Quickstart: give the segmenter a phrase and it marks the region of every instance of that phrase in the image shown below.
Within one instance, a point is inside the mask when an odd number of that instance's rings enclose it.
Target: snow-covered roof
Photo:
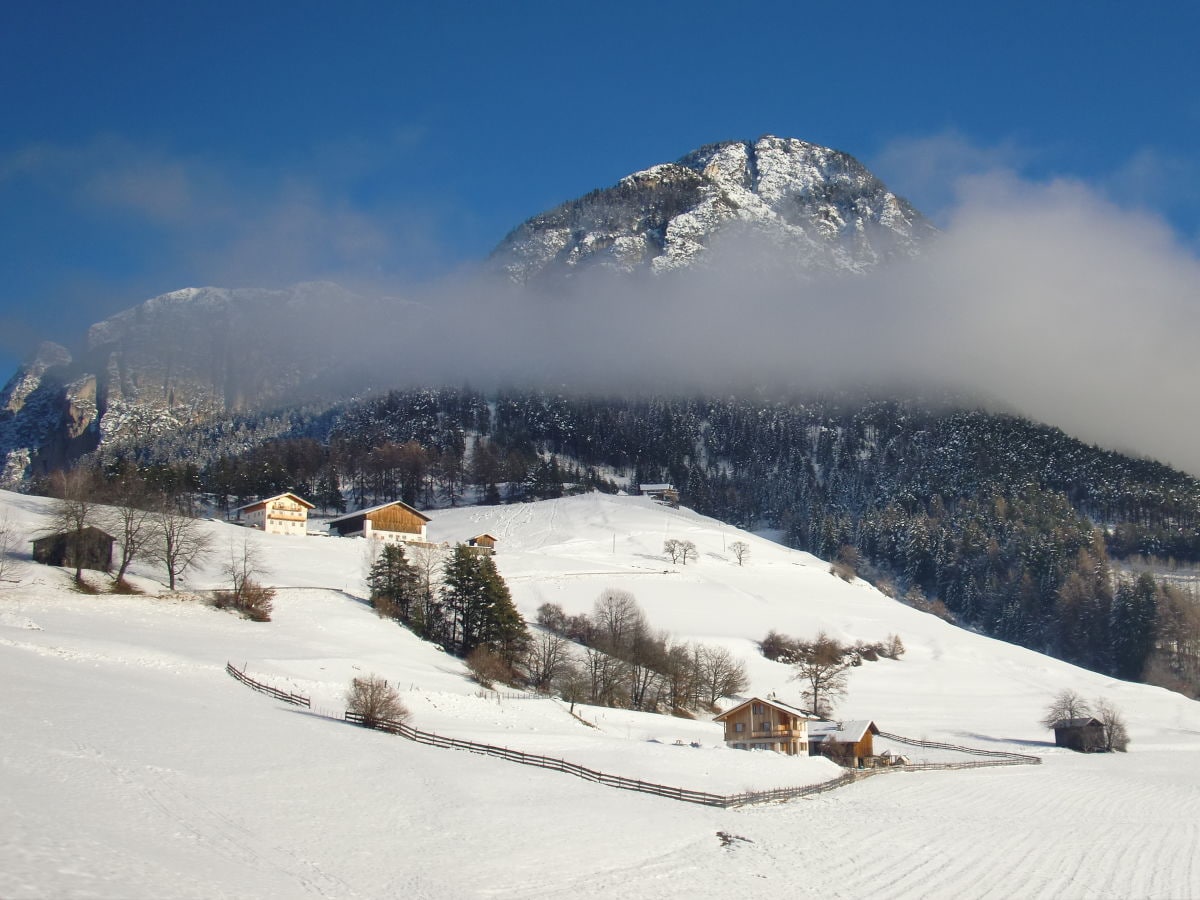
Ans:
[[[332,519],[327,520],[327,524],[329,525],[356,517],[363,516],[393,506],[399,506],[428,522],[431,521],[430,517],[410,506],[402,501],[397,500],[383,503],[367,508],[357,510]]]
[[[872,720],[852,720],[841,722],[814,722],[809,724],[809,734],[815,739],[825,739],[845,743],[856,743],[863,739],[868,730],[875,734],[879,734],[879,729]]]
[[[1097,726],[1104,726],[1101,721],[1093,717],[1078,717],[1074,718],[1060,720],[1054,723],[1052,728],[1055,729]]]
[[[674,490],[674,485],[667,483],[658,483],[654,484],[643,484],[639,485],[639,490],[644,493],[651,492],[657,492]]]
[[[759,703],[772,706],[787,714],[807,719],[811,717],[811,712],[774,699],[766,699],[758,697],[752,697],[747,700],[714,717],[714,721],[720,721],[741,710],[751,703]]]
[[[252,501],[236,508],[235,512],[257,507],[262,506],[272,501],[284,498],[290,498],[309,509],[315,508],[314,504],[307,501],[293,493],[287,492],[270,497]]]

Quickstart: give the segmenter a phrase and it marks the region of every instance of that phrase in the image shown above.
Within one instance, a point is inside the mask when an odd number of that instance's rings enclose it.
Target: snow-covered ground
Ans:
[[[467,679],[460,663],[373,613],[364,602],[362,540],[265,536],[219,522],[207,523],[220,548],[247,538],[260,549],[278,593],[273,622],[255,624],[163,590],[152,567],[135,569],[147,596],[86,595],[71,591],[67,572],[30,564],[24,543],[10,583],[0,584],[0,898],[343,897],[717,897],[741,891],[827,897],[1200,897],[1200,866],[1194,859],[1200,831],[1200,705],[1159,689],[1119,682],[959,629],[829,574],[828,564],[694,514],[634,498],[593,495],[541,503],[437,512],[430,538],[454,540],[487,531],[500,539],[497,563],[528,620],[545,601],[582,613],[606,587],[632,591],[653,625],[683,639],[726,645],[748,663],[753,692],[800,700],[787,667],[764,660],[754,645],[768,630],[873,641],[900,634],[908,653],[855,668],[840,713],[907,736],[1041,755],[1043,766],[888,774],[802,801],[730,810],[710,809],[607,788],[560,774],[457,751],[434,749],[338,722],[344,689],[353,675],[375,671],[400,686],[418,728],[565,758],[606,772],[719,793],[814,783],[838,773],[829,762],[726,750],[717,725],[606,709],[577,709],[595,728],[580,723],[557,701],[495,698]],[[1065,687],[1114,700],[1128,715],[1132,744],[1128,754],[1083,756],[1057,750],[1037,722],[1050,696]],[[223,673],[228,660],[263,681],[313,697],[313,711],[293,708],[243,687]],[[48,503],[38,498],[0,493],[0,509],[25,539],[41,525]],[[667,537],[695,541],[700,561],[673,567],[661,553]],[[221,583],[217,557],[184,580],[193,591]],[[753,547],[742,568],[727,547],[737,539]]]

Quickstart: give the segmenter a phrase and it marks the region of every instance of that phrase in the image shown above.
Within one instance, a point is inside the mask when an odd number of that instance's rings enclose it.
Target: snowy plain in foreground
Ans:
[[[559,774],[456,751],[426,747],[338,722],[345,686],[354,674],[377,671],[401,687],[417,728],[558,756],[612,773],[721,793],[813,783],[837,774],[831,763],[726,750],[716,725],[613,710],[583,709],[596,728],[580,725],[558,702],[484,697],[458,662],[374,614],[364,602],[362,540],[266,536],[223,523],[208,523],[220,548],[246,538],[259,547],[278,591],[273,622],[254,624],[162,590],[153,568],[136,568],[138,583],[160,596],[83,595],[69,590],[69,574],[20,560],[0,599],[0,898],[579,897],[722,897],[741,891],[819,897],[1200,897],[1200,778],[1200,705],[1160,689],[1120,682],[959,629],[829,574],[827,564],[703,517],[635,498],[594,495],[539,503],[435,512],[430,538],[455,541],[486,531],[500,538],[497,562],[527,620],[544,601],[583,613],[605,587],[631,590],[653,626],[682,639],[724,644],[746,661],[754,692],[800,699],[786,667],[762,659],[754,645],[770,628],[805,637],[821,629],[846,640],[902,636],[907,654],[855,668],[840,716],[873,719],[891,733],[1043,756],[1043,766],[889,774],[809,799],[733,810],[710,809],[608,788]],[[1037,722],[1049,697],[1064,687],[1111,699],[1126,712],[1133,744],[1127,754],[1082,756],[1057,750]],[[251,692],[223,673],[230,660],[254,677],[313,697],[311,713]],[[0,510],[26,537],[42,525],[48,501],[0,492]],[[661,550],[668,536],[695,541],[701,559],[685,567],[669,565]],[[216,557],[186,581],[195,590],[221,583]],[[747,565],[739,568],[727,546],[740,538],[753,546]],[[746,838],[723,847],[718,831]]]

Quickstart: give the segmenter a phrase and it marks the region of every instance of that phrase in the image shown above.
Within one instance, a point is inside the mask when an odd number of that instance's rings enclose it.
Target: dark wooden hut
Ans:
[[[33,540],[33,559],[41,564],[73,568],[84,568],[109,572],[112,567],[112,552],[115,538],[95,527],[89,526],[78,533],[64,532],[47,535]]]
[[[1092,716],[1059,720],[1053,726],[1056,746],[1067,748],[1080,752],[1103,752],[1106,748],[1106,743],[1103,723]]]

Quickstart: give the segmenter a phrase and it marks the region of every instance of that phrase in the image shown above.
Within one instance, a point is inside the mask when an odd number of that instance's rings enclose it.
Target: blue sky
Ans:
[[[1118,206],[1158,216],[1191,254],[1200,244],[1200,71],[1195,48],[1200,16],[1195,3],[804,3],[711,4],[703,3],[258,3],[58,2],[6,2],[0,9],[0,79],[5,97],[0,123],[0,358],[6,369],[38,338],[75,339],[91,322],[162,292],[189,285],[281,285],[312,278],[402,284],[435,277],[483,257],[512,226],[543,209],[709,142],[772,133],[847,150],[939,221],[951,214],[961,177],[999,169],[1033,185],[1068,179]]]

